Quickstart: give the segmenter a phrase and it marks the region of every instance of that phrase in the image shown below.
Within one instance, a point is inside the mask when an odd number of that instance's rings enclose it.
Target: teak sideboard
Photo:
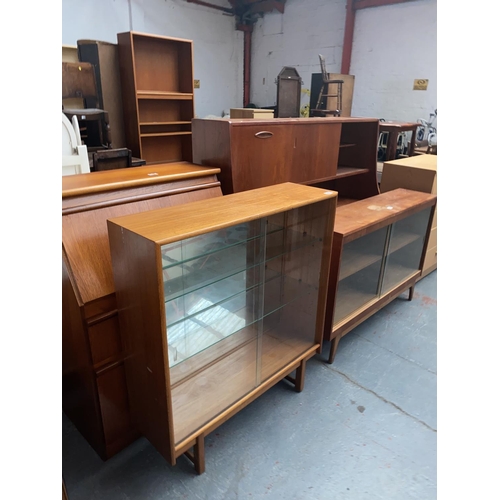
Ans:
[[[436,195],[403,189],[396,189],[379,195],[338,207],[336,214],[325,323],[324,341],[332,341],[328,361],[332,363],[341,337],[407,290],[411,301],[415,283],[421,275],[436,205]]]
[[[103,460],[109,458],[139,436],[131,423],[121,341],[106,222],[108,218],[222,196],[216,168],[206,168],[184,162],[161,165],[136,167],[62,177],[62,330],[63,410]]]
[[[264,392],[284,378],[292,381],[297,391],[303,390],[306,361],[321,349],[324,322],[327,285],[337,193],[307,186],[286,183],[241,193],[110,219],[108,229],[121,332],[124,343],[125,363],[132,415],[140,431],[173,466],[183,453],[192,460],[198,473],[204,472],[204,437]]]
[[[377,152],[379,120],[372,118],[288,118],[267,120],[223,119],[192,119],[193,143],[193,163],[221,168],[219,177],[224,195],[286,182],[319,185],[337,192],[339,197],[362,199],[379,193],[377,178]]]

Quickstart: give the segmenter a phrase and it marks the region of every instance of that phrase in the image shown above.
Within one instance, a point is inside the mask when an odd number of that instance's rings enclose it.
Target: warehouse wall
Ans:
[[[62,44],[75,45],[78,39],[94,39],[113,43],[117,42],[116,33],[132,30],[159,35],[190,39],[194,41],[194,78],[200,80],[200,89],[195,89],[195,114],[201,118],[210,114],[220,116],[224,110],[233,107],[241,107],[243,102],[243,33],[235,30],[235,17],[223,15],[220,11],[188,3],[183,0],[62,0]],[[225,0],[211,0],[212,3],[227,7],[229,3]]]
[[[355,75],[355,88],[352,113],[359,116],[374,116],[391,120],[404,120],[413,121],[419,118],[428,118],[430,112],[437,108],[437,0],[416,0],[400,4],[359,10],[356,14],[351,69],[351,73]],[[424,91],[413,91],[414,79],[429,79],[428,89]]]
[[[303,81],[303,89],[310,88],[311,74],[320,72],[318,53],[322,53],[325,57],[327,68],[330,72],[340,72],[345,16],[345,0],[287,0],[284,14],[275,12],[267,14],[255,24],[252,42],[251,101],[259,106],[272,106],[276,104],[276,87],[275,80],[283,66],[291,66],[296,68]],[[302,105],[309,102],[308,96],[303,95]]]
[[[388,120],[414,120],[418,118],[428,118],[428,114],[437,107],[436,77],[437,73],[437,0],[417,0],[407,3],[357,10],[350,74],[355,75],[355,82],[352,115],[357,116],[384,118]],[[251,101],[260,106],[273,106],[276,102],[276,86],[274,81],[283,66],[295,66],[303,81],[303,89],[310,88],[311,74],[320,72],[318,53],[325,55],[328,72],[340,73],[346,12],[346,0],[287,0],[284,14],[277,13],[267,14],[256,24],[253,37],[251,95]],[[413,91],[413,80],[419,78],[429,79],[428,91]],[[308,103],[308,98],[304,96],[301,104]]]

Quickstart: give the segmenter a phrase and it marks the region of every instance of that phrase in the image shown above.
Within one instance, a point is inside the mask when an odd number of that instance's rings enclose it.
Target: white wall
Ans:
[[[225,15],[220,11],[185,2],[185,0],[62,0],[62,44],[75,45],[78,39],[94,39],[113,43],[117,43],[117,33],[131,30],[164,36],[169,36],[194,40],[194,78],[200,80],[200,89],[195,89],[195,112],[197,116],[203,117],[210,114],[221,116],[223,110],[232,107],[241,107],[243,103],[243,33],[235,30],[235,17]],[[211,0],[211,3],[229,7],[227,0]]]
[[[436,88],[437,62],[437,0],[416,0],[411,2],[359,10],[356,15],[350,75],[355,75],[355,80],[352,115],[358,116],[384,118],[388,120],[414,120],[418,118],[428,118],[430,112],[437,107]],[[311,74],[320,72],[318,54],[322,53],[326,59],[327,71],[335,73],[340,73],[346,12],[346,0],[287,0],[284,15],[278,13],[266,14],[255,26],[253,38],[251,91],[251,101],[260,106],[271,106],[276,104],[276,86],[273,82],[284,65],[296,67],[304,83],[302,88],[310,89]],[[428,91],[413,91],[413,81],[418,78],[429,79]],[[309,99],[303,99],[302,104],[307,103]]]
[[[437,0],[416,0],[410,2],[360,10],[356,12],[351,68],[351,73],[355,75],[355,85],[352,114],[358,116],[371,116],[393,120],[414,121],[419,118],[428,118],[430,112],[437,108]],[[413,91],[414,80],[419,78],[429,79],[427,91]]]
[[[255,24],[252,42],[251,92],[250,98],[253,103],[260,106],[272,106],[276,104],[276,86],[274,82],[279,73],[284,66],[291,66],[296,68],[303,81],[302,89],[310,89],[311,74],[320,72],[318,53],[325,55],[327,70],[331,72],[339,72],[341,63],[344,27],[345,23],[345,0],[287,0],[284,14],[275,12],[267,14]],[[309,98],[304,96],[302,104],[309,102]]]

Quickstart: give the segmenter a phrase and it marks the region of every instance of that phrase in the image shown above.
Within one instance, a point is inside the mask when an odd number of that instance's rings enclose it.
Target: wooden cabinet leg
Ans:
[[[330,351],[328,361],[329,364],[332,364],[337,350],[340,339],[340,336],[336,336],[331,342],[331,344]]]
[[[411,287],[410,287],[409,291],[409,295],[408,299],[410,302],[413,298],[414,292],[414,286],[413,286]]]
[[[303,359],[300,364],[298,368],[296,369],[295,382],[295,390],[298,392],[302,392],[303,388],[304,388],[305,376],[306,361],[307,360]]]
[[[203,474],[205,471],[205,456],[204,441],[204,437],[205,436],[201,435],[196,438],[196,442],[193,448],[193,454],[189,450],[184,453],[194,465],[195,469],[198,474]]]
[[[196,438],[196,443],[194,447],[194,463],[195,469],[198,474],[203,474],[205,471],[205,455],[204,440],[204,436],[202,435]]]

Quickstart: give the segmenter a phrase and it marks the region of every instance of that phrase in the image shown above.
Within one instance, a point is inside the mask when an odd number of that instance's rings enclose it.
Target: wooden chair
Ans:
[[[322,75],[322,83],[315,109],[312,112],[312,116],[324,116],[328,114],[335,116],[341,116],[342,108],[342,86],[344,82],[343,80],[330,80],[327,71],[324,56],[319,53],[319,57]],[[337,98],[337,104],[336,109],[327,109],[327,98]],[[334,94],[329,94],[329,87],[331,83],[337,85],[337,92]]]
[[[93,153],[92,158],[93,165],[92,167],[92,171],[98,171],[118,169],[123,168],[127,168],[132,166],[132,159],[131,150],[124,148],[114,149],[100,150]]]

